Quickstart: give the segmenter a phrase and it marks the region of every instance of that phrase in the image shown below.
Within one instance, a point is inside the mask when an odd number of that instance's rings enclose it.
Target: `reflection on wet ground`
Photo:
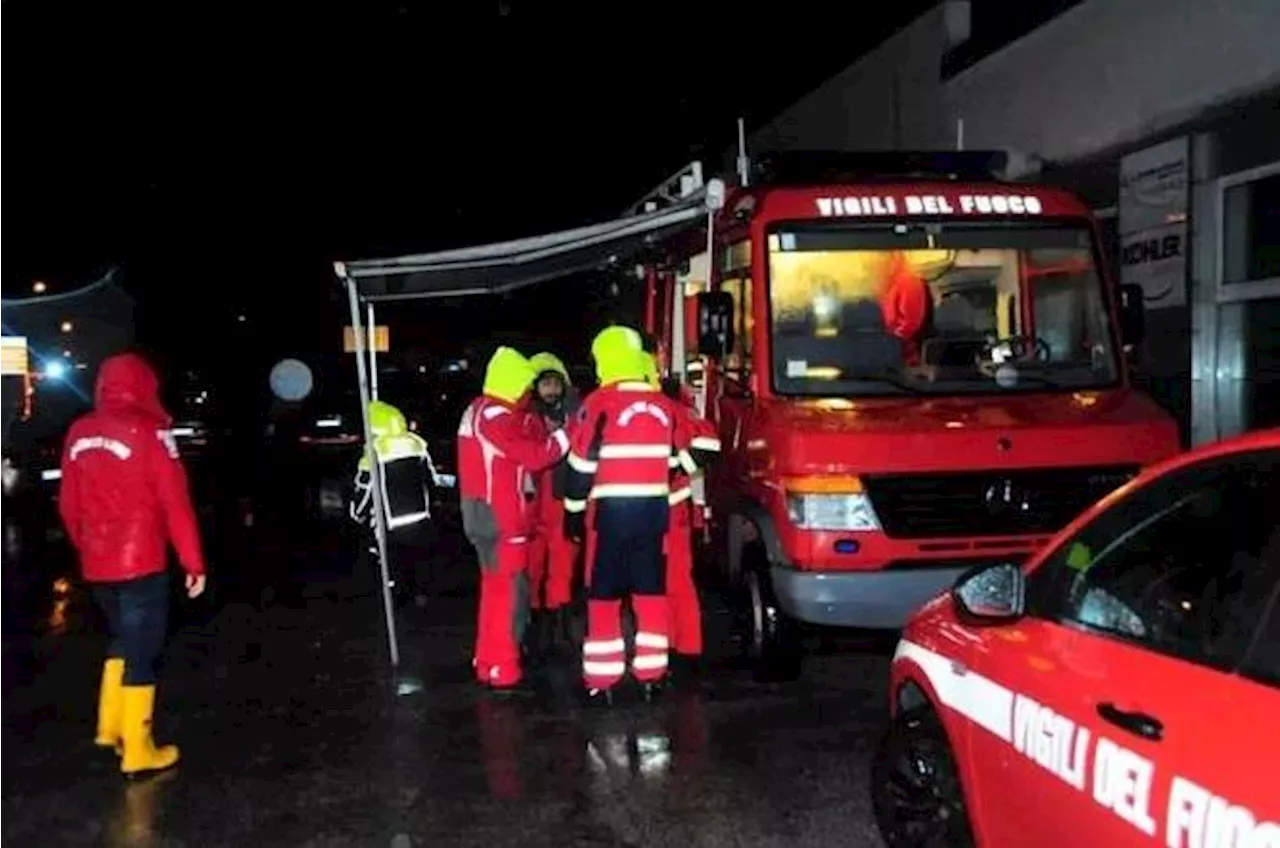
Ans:
[[[312,573],[298,565],[303,593],[288,606],[225,598],[214,609],[187,611],[164,660],[158,735],[182,744],[183,764],[161,780],[122,782],[111,757],[92,746],[94,696],[103,641],[79,591],[67,584],[55,592],[49,625],[36,640],[5,639],[3,839],[6,845],[207,846],[236,845],[395,846],[458,845],[743,846],[877,845],[866,793],[869,751],[882,727],[886,654],[854,647],[814,657],[801,684],[765,687],[734,668],[728,647],[716,656],[702,687],[670,693],[657,704],[628,703],[604,712],[578,706],[574,658],[565,656],[535,669],[536,696],[520,703],[479,699],[470,684],[468,662],[474,601],[470,558],[446,555],[433,565],[432,596],[424,607],[401,612],[402,670],[389,674],[380,612],[368,582],[333,564],[333,548],[312,547]],[[711,613],[708,641],[725,645],[724,613]]]

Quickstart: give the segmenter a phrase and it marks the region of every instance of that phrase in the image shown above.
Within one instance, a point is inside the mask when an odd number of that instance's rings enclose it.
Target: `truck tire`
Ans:
[[[877,749],[872,763],[871,790],[874,815],[882,837],[889,848],[928,848],[936,847],[972,848],[974,842],[956,765],[945,731],[933,709],[926,705],[899,711]]]
[[[802,675],[804,654],[802,638],[798,624],[783,612],[777,602],[762,551],[757,553],[744,551],[742,578],[743,613],[744,623],[743,643],[755,677],[762,682],[785,682],[797,680]]]

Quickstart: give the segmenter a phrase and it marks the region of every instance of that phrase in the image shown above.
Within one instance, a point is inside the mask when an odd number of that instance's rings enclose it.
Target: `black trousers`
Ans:
[[[162,573],[134,580],[93,584],[93,596],[106,617],[111,640],[107,656],[122,658],[125,664],[124,684],[128,686],[154,685],[156,679],[155,664],[165,642],[169,599],[169,579],[167,574]]]
[[[411,602],[417,594],[428,594],[430,575],[431,556],[435,547],[436,529],[429,519],[414,524],[390,530],[387,537],[388,556],[390,563],[390,574],[396,585],[394,593],[399,603]]]
[[[587,594],[590,600],[616,600],[632,595],[665,595],[665,564],[663,548],[669,517],[669,505],[666,497],[652,498],[602,499],[596,503],[593,531],[595,535],[594,554]]]

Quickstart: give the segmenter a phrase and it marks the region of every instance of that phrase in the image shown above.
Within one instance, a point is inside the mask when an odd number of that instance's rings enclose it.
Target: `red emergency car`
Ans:
[[[907,624],[890,670],[892,726],[875,758],[872,791],[879,827],[889,846],[1118,846],[1134,844],[1200,848],[1280,846],[1280,430],[1270,430],[1207,446],[1153,467],[1088,509],[1024,566],[994,564],[960,576],[951,592],[927,603]]]

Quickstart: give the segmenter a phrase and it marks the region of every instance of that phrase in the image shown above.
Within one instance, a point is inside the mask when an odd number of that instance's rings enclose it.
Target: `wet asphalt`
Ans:
[[[397,674],[389,669],[382,613],[367,563],[352,560],[350,540],[310,532],[302,543],[240,553],[236,568],[286,582],[290,591],[233,591],[231,580],[207,602],[179,605],[162,672],[156,736],[181,744],[180,768],[158,779],[123,782],[111,755],[92,746],[97,678],[104,642],[97,618],[74,583],[42,610],[35,633],[10,633],[5,640],[2,833],[5,846],[22,846],[433,846],[879,846],[867,799],[870,755],[885,723],[885,685],[891,640],[883,635],[817,642],[799,683],[759,684],[737,658],[729,612],[717,594],[707,597],[709,665],[700,682],[669,692],[655,704],[628,699],[605,711],[579,706],[574,656],[552,656],[532,666],[533,696],[520,702],[498,702],[477,694],[468,667],[475,599],[474,560],[446,533],[431,563],[427,598],[399,613],[402,663]]]

